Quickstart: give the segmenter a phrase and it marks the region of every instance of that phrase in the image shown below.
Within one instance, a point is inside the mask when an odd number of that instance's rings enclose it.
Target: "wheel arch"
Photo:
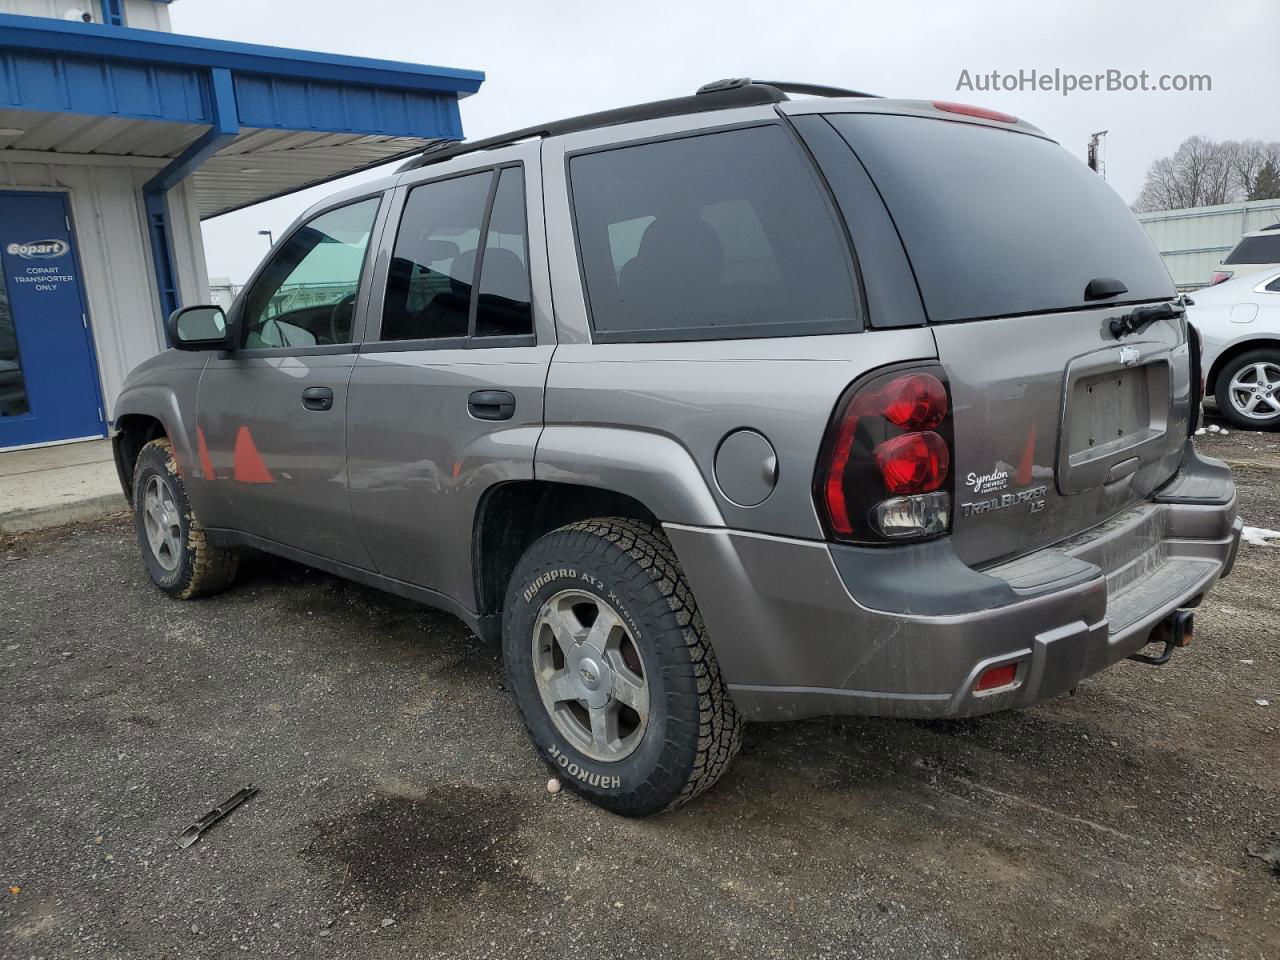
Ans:
[[[1205,396],[1216,395],[1218,377],[1228,364],[1241,355],[1257,349],[1273,349],[1280,355],[1280,336],[1262,336],[1237,340],[1219,353],[1206,375]]]
[[[509,578],[521,556],[540,537],[564,525],[595,517],[623,517],[657,524],[659,518],[641,501],[627,494],[599,487],[574,483],[528,479],[499,483],[486,490],[477,508],[472,539],[472,556],[476,601],[481,621],[497,625]]]
[[[116,417],[112,438],[113,454],[122,489],[128,502],[133,506],[133,478],[138,456],[145,445],[156,439],[169,437],[169,431],[160,419],[149,413],[124,413]]]

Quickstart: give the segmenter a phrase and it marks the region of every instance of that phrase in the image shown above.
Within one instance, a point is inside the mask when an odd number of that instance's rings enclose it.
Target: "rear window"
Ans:
[[[899,230],[919,284],[930,321],[939,322],[1061,310],[1097,305],[1084,299],[1085,288],[1093,278],[1118,278],[1129,292],[1102,302],[1120,303],[1173,297],[1175,292],[1168,271],[1140,224],[1125,204],[1101,178],[1059,146],[1039,137],[968,123],[896,115],[846,114],[827,116],[862,161],[880,191]]]
[[[1280,232],[1273,236],[1243,237],[1224,261],[1224,264],[1257,264],[1280,263]]]
[[[856,287],[846,240],[809,164],[787,133],[776,124],[686,137],[575,155],[569,166],[576,231],[594,332],[599,340],[687,340],[842,332],[857,328]]]

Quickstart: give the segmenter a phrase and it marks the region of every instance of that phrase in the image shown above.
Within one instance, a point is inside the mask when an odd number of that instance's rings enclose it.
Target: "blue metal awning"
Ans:
[[[174,158],[188,154],[182,175],[200,171],[210,157],[233,157],[233,163],[214,166],[197,179],[197,203],[206,218],[400,156],[440,139],[462,138],[458,99],[477,91],[484,78],[481,72],[247,44],[114,26],[0,14],[0,151],[34,151]],[[187,153],[202,138],[207,144],[200,157]],[[209,133],[218,139],[213,151],[207,150]]]
[[[458,100],[478,90],[485,77],[482,72],[247,44],[117,26],[0,14],[0,159],[39,159],[48,155],[139,157],[164,161],[143,189],[162,314],[178,306],[177,284],[164,195],[172,186],[192,176],[197,209],[205,219],[412,154],[437,140],[462,138]]]

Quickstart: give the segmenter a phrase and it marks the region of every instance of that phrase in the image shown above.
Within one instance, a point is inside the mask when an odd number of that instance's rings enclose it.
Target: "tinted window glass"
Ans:
[[[523,186],[523,171],[519,168],[505,168],[501,172],[488,225],[482,262],[477,303],[476,336],[529,335],[533,333],[527,246],[527,222]]]
[[[1093,277],[1117,278],[1127,286],[1129,292],[1106,303],[1173,297],[1173,284],[1155,248],[1126,205],[1101,178],[1059,146],[1042,138],[968,123],[892,115],[829,115],[830,120],[857,152],[878,187],[901,234],[932,322],[1086,307],[1084,291]]]
[[[351,343],[355,302],[371,230],[380,198],[371,198],[318,215],[292,234],[271,256],[264,270],[245,296],[243,347],[249,348],[296,347]]]
[[[846,242],[805,159],[781,127],[773,125],[683,138],[575,156],[570,171],[576,228],[594,330],[620,339],[697,339],[834,332],[856,328],[856,293]]]
[[[1280,292],[1280,277],[1279,277],[1267,284],[1265,289],[1270,292]]]
[[[1280,232],[1273,236],[1243,237],[1224,261],[1225,264],[1260,264],[1280,262]]]
[[[481,226],[493,174],[487,172],[424,184],[409,191],[388,272],[381,332],[382,340],[428,339],[466,336]]]

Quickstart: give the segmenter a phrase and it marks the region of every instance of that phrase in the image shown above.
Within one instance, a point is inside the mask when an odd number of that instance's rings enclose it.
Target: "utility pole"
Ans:
[[[1104,130],[1092,133],[1088,142],[1087,155],[1087,162],[1089,167],[1105,179],[1105,161],[1100,159],[1100,147],[1108,131]]]

